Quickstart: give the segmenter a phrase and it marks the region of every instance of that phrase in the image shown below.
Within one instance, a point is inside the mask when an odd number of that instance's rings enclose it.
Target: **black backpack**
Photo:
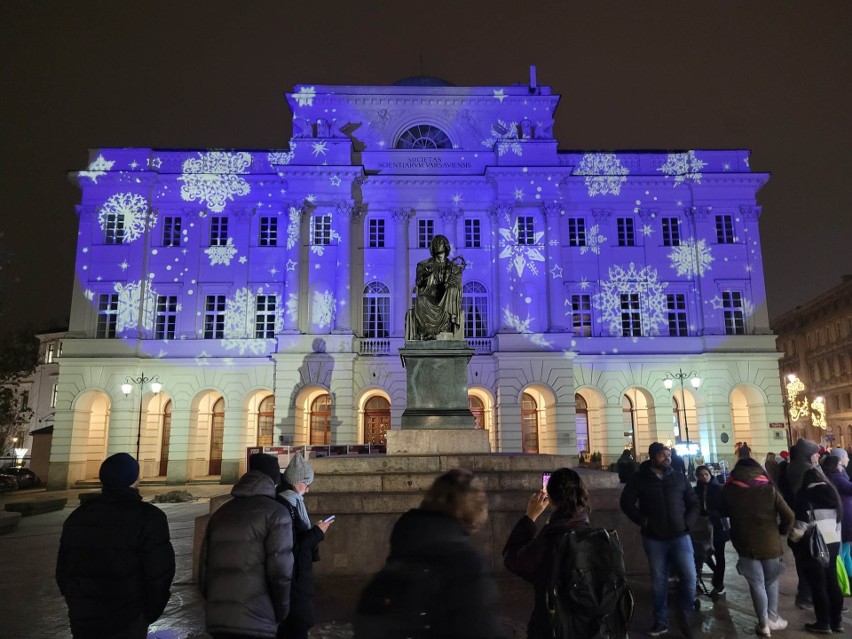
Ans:
[[[439,566],[409,558],[397,558],[389,561],[369,582],[360,596],[354,622],[354,639],[420,639],[432,637],[436,619],[440,619],[443,569]]]
[[[551,618],[554,639],[623,639],[627,637],[628,626],[633,613],[634,602],[632,593],[627,583],[623,550],[616,531],[599,528],[579,527],[566,532],[559,541],[555,552],[550,584],[546,594],[546,602]]]

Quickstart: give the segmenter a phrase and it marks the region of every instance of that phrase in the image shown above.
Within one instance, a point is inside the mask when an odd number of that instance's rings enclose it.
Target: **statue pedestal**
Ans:
[[[388,430],[386,434],[386,455],[442,455],[482,453],[491,453],[488,432],[483,429],[469,429],[432,429]]]

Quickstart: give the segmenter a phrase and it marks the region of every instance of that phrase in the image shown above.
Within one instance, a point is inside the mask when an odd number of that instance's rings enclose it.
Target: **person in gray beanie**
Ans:
[[[281,490],[278,495],[278,499],[288,510],[292,519],[293,531],[294,576],[291,590],[290,613],[286,620],[279,626],[278,639],[307,639],[309,630],[315,623],[313,598],[315,592],[312,563],[319,560],[318,546],[332,522],[319,520],[313,526],[310,521],[304,501],[304,497],[314,480],[314,470],[301,453],[295,452],[283,474]]]
[[[99,475],[102,486],[102,493],[84,502],[68,517],[63,526],[56,566],[56,582],[67,603],[72,636],[76,639],[145,639],[149,625],[161,616],[170,597],[170,588],[175,572],[175,558],[165,514],[153,504],[143,502],[138,490],[139,464],[128,453],[118,453],[107,458],[101,465]]]

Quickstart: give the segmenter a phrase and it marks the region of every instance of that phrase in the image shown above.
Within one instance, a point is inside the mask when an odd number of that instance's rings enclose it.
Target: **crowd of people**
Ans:
[[[813,610],[814,620],[803,629],[815,634],[843,633],[840,570],[852,575],[852,483],[848,474],[849,454],[842,448],[824,449],[802,438],[784,455],[768,455],[761,466],[746,443],[737,447],[738,460],[722,485],[707,465],[696,467],[694,487],[665,444],[653,442],[647,460],[638,465],[627,450],[616,465],[623,485],[619,508],[638,527],[650,571],[654,622],[647,636],[666,636],[670,626],[668,599],[671,580],[677,581],[676,616],[682,633],[692,637],[697,590],[704,563],[712,570],[712,599],[725,596],[725,546],[730,541],[737,556],[736,570],[747,582],[756,617],[755,634],[765,638],[789,625],[780,613],[778,582],[783,569],[784,537],[792,550],[798,582],[795,606]],[[206,631],[215,639],[306,639],[315,622],[313,564],[333,518],[311,522],[304,499],[315,477],[310,462],[296,453],[282,474],[276,456],[252,454],[248,471],[231,490],[232,499],[210,516],[200,555],[199,588],[206,602]],[[497,587],[485,558],[470,538],[488,520],[488,503],[483,483],[469,470],[453,469],[436,478],[419,507],[404,513],[392,528],[387,564],[361,594],[355,638],[402,637],[422,634],[449,639],[490,639],[502,636],[496,623]],[[142,501],[138,492],[139,464],[129,455],[120,453],[106,459],[99,470],[103,493],[82,503],[64,522],[55,576],[67,604],[73,637],[79,638],[142,639],[167,606],[176,563],[164,512]],[[625,636],[633,599],[624,577],[623,553],[616,533],[592,527],[589,492],[580,474],[566,467],[550,473],[547,484],[529,498],[526,511],[510,532],[502,554],[507,569],[532,584],[534,603],[528,626],[528,638]],[[612,580],[586,583],[576,566],[589,539],[611,555]],[[574,566],[571,588],[587,597],[560,618],[561,566]],[[536,522],[550,509],[543,528]]]

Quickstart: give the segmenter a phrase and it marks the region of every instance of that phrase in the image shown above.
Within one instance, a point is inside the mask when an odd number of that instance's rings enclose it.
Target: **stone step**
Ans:
[[[429,472],[438,474],[453,468],[466,468],[476,473],[485,472],[546,472],[561,467],[571,467],[574,458],[566,455],[534,455],[510,453],[490,454],[422,455],[329,456],[311,459],[311,463],[318,475],[370,473],[410,473]]]
[[[5,505],[5,510],[11,512],[17,512],[26,517],[45,513],[63,509],[67,503],[68,499],[64,498],[41,499],[29,501],[19,501]]]

